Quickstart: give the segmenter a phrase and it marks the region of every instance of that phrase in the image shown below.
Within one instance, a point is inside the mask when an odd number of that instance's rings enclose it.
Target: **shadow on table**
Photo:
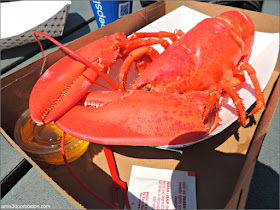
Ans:
[[[21,63],[35,55],[42,50],[40,48],[38,44],[39,43],[30,43],[25,45],[3,50],[1,50],[1,74],[3,74],[15,67]],[[50,42],[45,40],[46,41],[42,41],[42,44],[44,48],[48,47],[51,43]]]
[[[258,161],[256,164],[251,183],[246,205],[246,209],[279,209],[279,174],[274,170],[270,167]]]
[[[83,28],[83,27],[87,28],[87,33],[91,32],[90,31],[89,27],[86,27],[84,26],[88,26],[89,23],[95,20],[94,16],[90,19],[87,22],[80,14],[76,13],[70,13],[69,15],[68,13],[67,19],[65,25],[64,32],[67,36]]]

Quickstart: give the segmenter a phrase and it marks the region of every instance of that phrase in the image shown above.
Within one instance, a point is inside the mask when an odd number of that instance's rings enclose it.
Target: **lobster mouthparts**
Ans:
[[[87,107],[79,103],[56,121],[57,126],[71,135],[81,139],[100,144],[115,145],[152,146],[166,145],[183,144],[194,142],[206,136],[210,131],[216,127],[219,120],[217,112],[212,113],[207,120],[203,121],[201,117],[209,94],[202,92],[192,92],[184,95],[167,93],[164,94],[153,91],[134,90],[123,92],[110,92],[104,95],[110,94],[115,95],[110,102],[106,98],[106,102],[100,107]],[[87,96],[95,98],[100,102],[100,97],[101,92],[92,92]]]

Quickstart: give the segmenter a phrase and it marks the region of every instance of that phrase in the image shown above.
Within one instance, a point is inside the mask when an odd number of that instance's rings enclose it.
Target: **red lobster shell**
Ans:
[[[244,126],[246,122],[246,113],[241,99],[233,88],[245,81],[243,70],[247,71],[254,85],[257,101],[256,106],[250,114],[253,114],[265,106],[263,95],[253,68],[248,62],[254,39],[254,26],[252,20],[244,12],[230,11],[221,14],[214,18],[205,19],[184,35],[180,30],[173,33],[166,32],[152,33],[135,33],[130,39],[120,33],[100,39],[81,48],[75,53],[71,52],[69,56],[62,59],[49,68],[36,83],[30,97],[30,111],[32,119],[37,123],[47,123],[54,121],[64,131],[76,137],[93,142],[103,144],[156,146],[160,145],[183,144],[194,142],[206,136],[217,126],[219,119],[216,107],[222,92],[227,92],[235,103],[238,113],[240,123]],[[106,72],[118,58],[125,59],[119,73],[119,87],[109,82],[117,90],[109,92],[97,92],[87,93],[100,75],[106,77],[99,72]],[[132,62],[136,62],[140,75],[130,87],[126,92],[126,78]],[[159,55],[150,45],[159,43],[167,49]],[[162,37],[169,37],[174,43],[170,46]]]

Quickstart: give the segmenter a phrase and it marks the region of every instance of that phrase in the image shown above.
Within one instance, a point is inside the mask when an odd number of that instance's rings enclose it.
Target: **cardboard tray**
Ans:
[[[213,208],[217,209],[226,208],[244,208],[245,206],[251,178],[263,140],[267,132],[279,99],[279,58],[271,79],[264,92],[267,107],[264,111],[260,112],[249,118],[249,124],[243,129],[237,121],[224,131],[212,138],[189,147],[183,148],[183,154],[146,147],[116,146],[112,147],[115,156],[120,178],[128,183],[132,165],[166,169],[192,171],[196,172],[197,198],[197,206],[204,209]],[[3,78],[1,89],[1,118],[2,122],[1,132],[8,142],[15,148],[36,168],[77,208],[107,208],[107,206],[99,201],[80,186],[69,173],[65,166],[57,166],[35,161],[24,152],[13,140],[13,132],[15,124],[18,118],[28,107],[29,96],[33,86],[44,70],[61,58],[66,54],[61,50],[57,50],[52,53],[17,71]],[[70,43],[68,47],[74,50],[88,43],[107,35],[120,31],[128,35],[178,7],[184,5],[211,16],[217,15],[224,11],[241,9],[205,3],[188,1],[160,1],[89,34]],[[80,158],[71,164],[74,170],[83,181],[91,188],[108,201],[113,203],[109,188],[111,183],[111,179],[105,156],[101,145],[91,144],[87,152]],[[245,11],[253,20],[257,31],[267,32],[279,32],[279,17],[264,14],[250,11]]]

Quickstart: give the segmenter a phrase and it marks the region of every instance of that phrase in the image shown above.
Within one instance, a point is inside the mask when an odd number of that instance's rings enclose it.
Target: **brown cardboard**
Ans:
[[[128,183],[132,165],[137,165],[156,168],[191,171],[196,171],[197,199],[198,208],[244,208],[251,178],[262,142],[268,129],[279,99],[279,62],[279,58],[274,72],[264,93],[267,104],[266,110],[258,113],[249,119],[249,125],[244,128],[237,122],[234,123],[224,131],[210,139],[185,148],[183,155],[175,152],[160,150],[154,148],[146,147],[112,146],[115,156],[120,178]],[[9,143],[14,147],[35,167],[77,208],[107,208],[107,206],[99,201],[80,186],[69,173],[65,166],[56,166],[41,162],[36,162],[17,146],[13,139],[13,130],[16,121],[23,111],[27,109],[29,96],[33,86],[42,72],[66,54],[62,51],[58,50],[48,55],[2,79],[1,92],[2,96],[1,105],[1,132]],[[186,5],[206,14],[213,16],[227,10],[240,10],[240,9],[205,3],[188,1],[161,1],[154,4],[87,35],[69,44],[68,47],[74,50],[98,38],[120,31],[128,34],[139,29],[165,14],[182,5]],[[109,190],[111,179],[105,156],[101,145],[91,144],[87,152],[81,158],[70,164],[78,176],[103,198],[112,203],[112,197]],[[268,32],[279,32],[279,17],[249,11],[245,11],[252,18],[257,30]]]

